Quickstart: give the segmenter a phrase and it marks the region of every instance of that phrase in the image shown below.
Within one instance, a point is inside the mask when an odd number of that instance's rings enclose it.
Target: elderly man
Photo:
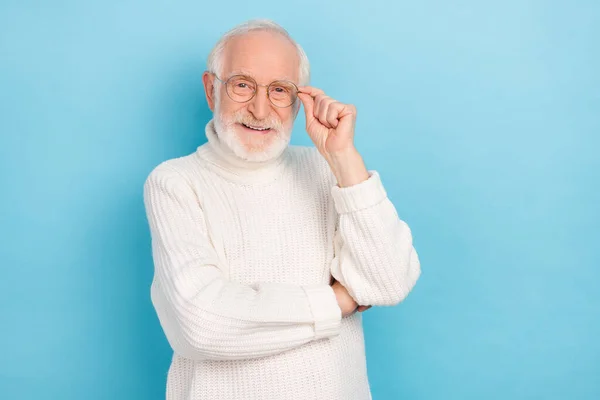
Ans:
[[[206,126],[207,143],[198,147],[194,153],[160,163],[149,175],[144,186],[144,199],[152,237],[154,268],[151,297],[164,333],[174,352],[166,383],[167,399],[245,400],[260,399],[369,400],[371,396],[367,374],[361,312],[371,306],[391,306],[399,303],[409,294],[420,274],[420,264],[412,243],[411,231],[388,198],[377,171],[368,170],[353,143],[356,115],[355,107],[332,100],[321,90],[309,86],[309,62],[302,48],[276,23],[261,20],[247,22],[226,33],[210,53],[203,79],[207,101],[214,117]],[[289,146],[293,124],[302,102],[304,107],[307,132],[316,147]]]

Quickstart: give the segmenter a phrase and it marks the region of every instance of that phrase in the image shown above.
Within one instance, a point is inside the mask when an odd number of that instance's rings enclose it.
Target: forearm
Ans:
[[[395,208],[388,198],[377,173],[373,170],[369,179],[353,186],[344,188],[334,187],[332,193],[336,209],[339,214],[338,228],[335,235],[335,257],[331,266],[332,276],[348,289],[353,298],[361,305],[395,305],[406,297],[416,282],[420,274],[420,265],[417,254],[412,243],[412,234],[407,224],[398,218]]]
[[[333,292],[328,286],[298,287],[268,284],[251,287],[232,283],[218,278],[193,294],[185,296],[179,288],[170,288],[155,278],[152,287],[152,301],[166,336],[174,351],[184,357],[197,360],[217,360],[248,359],[277,354],[297,347],[314,340],[333,336],[339,333],[341,314]]]

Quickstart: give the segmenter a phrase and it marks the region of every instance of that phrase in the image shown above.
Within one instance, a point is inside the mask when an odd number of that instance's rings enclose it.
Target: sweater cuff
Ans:
[[[336,185],[332,188],[331,192],[335,205],[336,210],[341,214],[360,210],[368,208],[377,204],[384,200],[388,196],[377,171],[373,170],[369,170],[369,179],[352,186],[342,188]]]
[[[307,295],[314,320],[315,339],[319,339],[336,335],[340,332],[342,313],[338,305],[332,286],[322,285],[309,285],[303,287]]]

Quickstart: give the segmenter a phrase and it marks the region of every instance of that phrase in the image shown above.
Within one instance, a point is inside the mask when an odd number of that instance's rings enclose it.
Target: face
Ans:
[[[277,80],[288,80],[298,85],[299,60],[295,47],[289,40],[275,33],[259,31],[233,38],[227,43],[223,56],[224,65],[219,77],[224,81],[232,75],[241,74],[252,76],[260,86],[254,97],[246,103],[235,102],[227,95],[224,83],[215,80],[213,74],[205,73],[203,77],[208,103],[214,114],[215,127],[220,138],[238,157],[250,161],[267,161],[280,155],[289,144],[294,120],[299,108],[299,99],[294,105],[284,108],[275,107],[269,100],[266,93],[266,85]]]

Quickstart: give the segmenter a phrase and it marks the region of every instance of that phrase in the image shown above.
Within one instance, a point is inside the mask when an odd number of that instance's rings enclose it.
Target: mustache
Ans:
[[[228,122],[232,124],[239,123],[255,127],[266,128],[270,128],[273,130],[281,132],[283,129],[283,125],[281,121],[277,118],[273,116],[268,117],[260,120],[253,117],[251,114],[244,112],[244,110],[240,110],[240,112],[237,112],[232,115]]]

